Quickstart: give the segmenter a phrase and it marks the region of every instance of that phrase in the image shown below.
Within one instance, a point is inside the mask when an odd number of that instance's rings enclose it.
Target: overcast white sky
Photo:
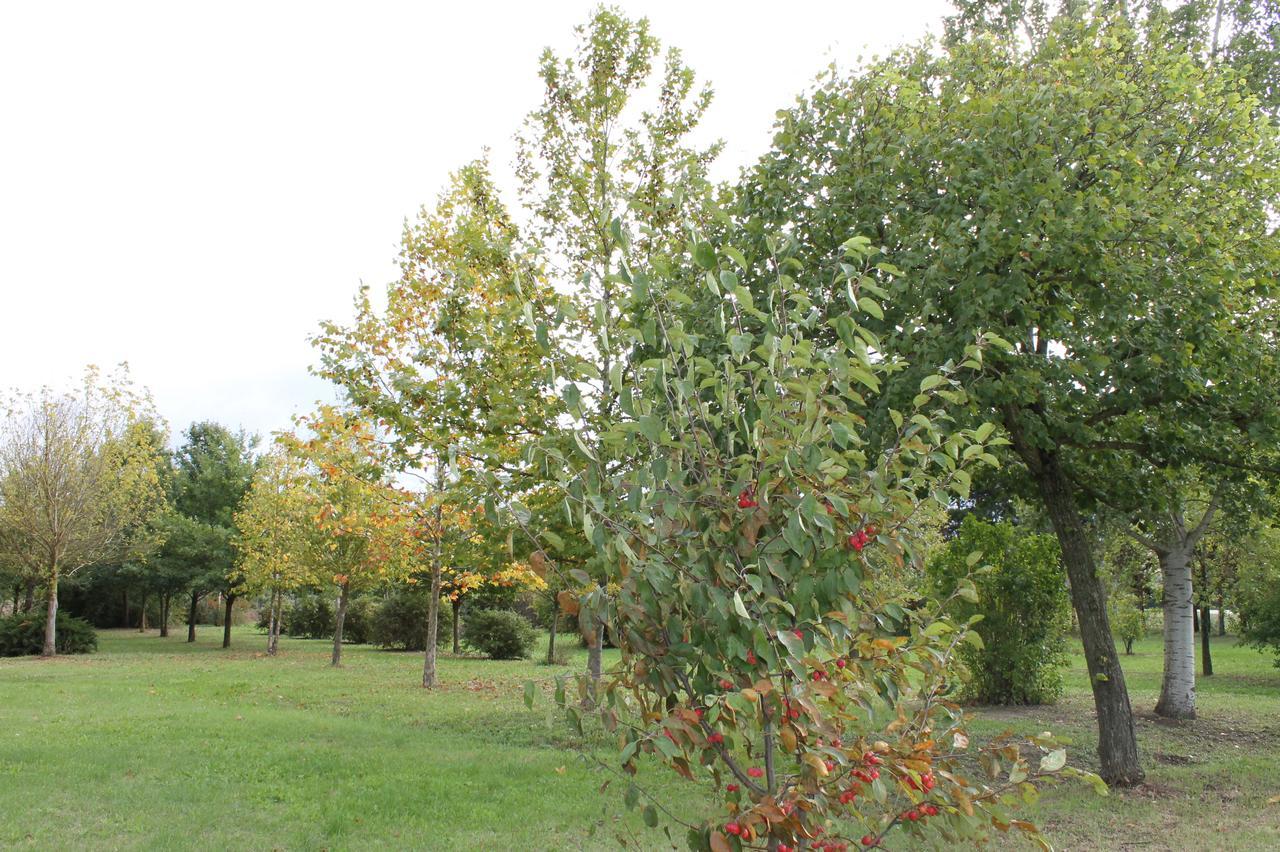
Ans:
[[[306,372],[314,357],[306,339],[325,318],[346,319],[359,281],[380,285],[392,277],[402,221],[437,196],[450,171],[490,146],[496,168],[510,166],[512,133],[540,97],[535,61],[545,45],[566,49],[594,2],[265,2],[24,2],[0,3],[0,388],[66,385],[87,364],[130,363],[135,379],[150,388],[175,433],[200,418],[267,434],[333,392]],[[621,2],[630,15],[647,15],[663,43],[680,46],[689,62],[717,91],[705,125],[729,143],[717,176],[730,177],[767,147],[772,119],[833,58],[845,63],[938,30],[945,0],[754,3],[750,2]]]

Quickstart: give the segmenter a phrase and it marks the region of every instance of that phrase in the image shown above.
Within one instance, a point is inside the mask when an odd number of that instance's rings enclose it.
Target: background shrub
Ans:
[[[469,646],[494,659],[522,659],[530,656],[537,634],[531,624],[522,616],[515,612],[498,610],[469,610],[463,620],[462,629],[462,639]]]
[[[976,603],[958,599],[956,615],[962,621],[978,613],[984,617],[974,628],[984,642],[981,649],[965,642],[959,656],[970,676],[960,693],[963,699],[980,703],[1020,705],[1050,703],[1063,692],[1062,668],[1067,664],[1067,632],[1070,621],[1070,607],[1059,559],[1059,545],[1053,536],[1032,534],[1007,523],[991,524],[970,515],[965,519],[954,538],[928,563],[928,574],[936,594],[946,598],[972,570],[967,561],[971,552],[980,551],[983,558],[976,564],[990,567],[972,574],[979,595]]]
[[[336,595],[306,592],[298,595],[285,607],[282,616],[283,623],[282,632],[290,637],[312,639],[333,639],[336,621]],[[345,644],[364,644],[370,641],[374,604],[368,597],[355,597],[349,601],[344,625],[343,640]],[[269,610],[259,614],[259,628],[265,630],[269,619]]]
[[[43,648],[45,623],[45,612],[41,610],[14,615],[0,620],[0,656],[16,656],[39,655]],[[59,612],[56,618],[56,650],[58,654],[73,654],[90,653],[97,650],[97,637],[93,626],[87,621]]]
[[[418,587],[397,588],[375,603],[370,621],[370,641],[380,647],[412,651],[424,651],[428,619],[429,590]],[[437,643],[446,641],[452,629],[452,611],[447,601],[440,603],[437,630]]]
[[[1107,605],[1109,619],[1114,635],[1123,642],[1126,654],[1132,654],[1133,644],[1147,635],[1147,626],[1144,612],[1139,608],[1137,597],[1130,592],[1114,592],[1109,596]]]

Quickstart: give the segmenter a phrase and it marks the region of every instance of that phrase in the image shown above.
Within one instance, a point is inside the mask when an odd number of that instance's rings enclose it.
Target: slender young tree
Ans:
[[[307,545],[311,517],[302,462],[277,443],[262,458],[249,489],[234,517],[235,525],[240,534],[235,541],[238,571],[243,578],[242,585],[244,595],[267,595],[269,602],[267,653],[272,656],[277,654],[284,597],[294,590],[318,583],[314,569],[309,560]]]
[[[409,495],[389,482],[384,449],[370,428],[351,411],[325,406],[298,423],[311,433],[306,440],[290,434],[281,437],[286,447],[304,461],[307,475],[303,483],[310,521],[303,539],[306,559],[323,583],[330,579],[338,592],[331,665],[341,666],[344,622],[352,595],[404,578],[408,574],[414,541],[410,524]]]
[[[549,389],[555,372],[546,368],[530,319],[555,310],[553,296],[538,267],[522,259],[516,250],[518,230],[499,198],[485,162],[479,160],[458,171],[437,204],[404,229],[400,261],[402,276],[387,287],[385,309],[376,309],[366,289],[357,297],[355,322],[349,327],[327,322],[315,342],[321,353],[320,373],[341,385],[361,416],[377,423],[395,469],[421,481],[423,492],[416,504],[420,536],[425,545],[417,557],[430,571],[429,629],[424,657],[423,686],[436,686],[436,625],[441,590],[451,550],[466,532],[449,524],[486,501],[475,475],[486,470],[502,478],[501,491],[518,491],[533,474],[518,458],[522,444],[551,430],[559,405]]]
[[[10,397],[0,429],[0,528],[5,552],[25,566],[30,575],[39,577],[46,593],[46,623],[42,655],[55,656],[59,581],[97,562],[127,557],[135,537],[164,503],[156,468],[152,427],[146,418],[150,402],[133,388],[124,371],[103,380],[95,369],[89,369],[79,392],[60,394],[46,388],[37,393]]]
[[[690,140],[712,99],[711,89],[697,86],[695,75],[675,48],[663,52],[646,19],[631,20],[616,9],[601,6],[577,32],[577,43],[571,55],[559,56],[549,49],[542,54],[539,73],[545,87],[543,102],[529,114],[517,141],[521,200],[531,220],[530,232],[560,289],[569,294],[563,321],[552,326],[557,340],[550,350],[563,358],[562,375],[569,382],[566,403],[573,422],[560,438],[567,448],[575,438],[589,443],[607,469],[627,461],[607,459],[599,430],[616,412],[619,390],[634,368],[635,350],[623,336],[622,303],[627,284],[615,275],[615,264],[625,251],[638,269],[684,246],[683,223],[696,222],[704,199],[706,169],[721,148],[718,143],[699,149]],[[593,683],[599,680],[607,603],[603,586],[583,597],[579,621],[589,642],[588,669]],[[597,578],[609,571],[600,565]]]

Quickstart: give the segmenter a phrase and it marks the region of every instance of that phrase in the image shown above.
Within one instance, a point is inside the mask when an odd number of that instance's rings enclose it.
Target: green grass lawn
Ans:
[[[1271,664],[1274,658],[1237,644],[1233,637],[1211,639],[1215,676],[1198,679],[1198,719],[1175,723],[1154,716],[1162,669],[1162,644],[1154,637],[1136,644],[1134,655],[1121,658],[1138,726],[1139,744],[1148,779],[1144,787],[1100,797],[1085,787],[1073,784],[1049,791],[1029,815],[1059,850],[1280,850],[1280,804],[1268,804],[1269,799],[1280,795],[1280,670]],[[1051,730],[1071,738],[1070,762],[1091,769],[1097,769],[1095,719],[1083,656],[1073,654],[1065,697],[1054,706],[1031,708],[978,708],[972,730],[980,736],[1007,730],[1023,733]],[[1197,668],[1199,672],[1199,636],[1197,640]]]
[[[548,723],[549,710],[526,711],[520,691],[527,678],[547,679],[561,670],[534,664],[443,658],[439,691],[420,689],[420,656],[348,646],[340,671],[327,667],[328,642],[284,639],[278,659],[262,656],[263,637],[250,630],[238,631],[231,652],[221,650],[214,630],[205,628],[196,644],[127,632],[103,631],[100,653],[80,658],[0,660],[0,848],[318,849],[407,848],[512,850],[616,848],[619,833],[643,848],[666,848],[664,838],[623,809],[618,780],[601,796],[600,787],[609,778],[564,747],[563,727]],[[1280,849],[1280,806],[1265,803],[1280,792],[1280,672],[1258,653],[1215,638],[1217,675],[1201,684],[1201,718],[1191,723],[1162,724],[1149,715],[1159,684],[1159,643],[1151,639],[1125,660],[1150,781],[1146,788],[1102,798],[1079,786],[1050,791],[1032,813],[1060,849]],[[1053,708],[978,711],[977,733],[1052,730],[1073,737],[1072,761],[1092,765],[1092,712],[1081,659],[1075,658],[1067,697]],[[678,812],[697,813],[700,797],[668,773],[642,773],[642,781]],[[577,671],[585,659],[580,653],[568,666]]]

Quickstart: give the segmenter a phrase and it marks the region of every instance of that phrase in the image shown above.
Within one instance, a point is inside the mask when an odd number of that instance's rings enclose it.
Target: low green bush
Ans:
[[[1067,655],[1070,605],[1061,567],[1059,545],[1053,536],[1029,533],[1009,523],[989,524],[971,515],[965,519],[955,537],[929,562],[927,570],[935,593],[942,599],[952,594],[962,580],[971,576],[977,590],[977,602],[957,600],[955,616],[962,622],[979,613],[984,617],[973,627],[982,639],[981,647],[965,642],[958,655],[969,675],[959,697],[975,703],[1021,705],[1050,703],[1061,695]],[[972,571],[969,556],[980,551],[982,571]]]
[[[46,620],[44,611],[32,611],[0,619],[0,656],[10,657],[15,656],[39,655],[43,649]],[[59,612],[56,618],[56,651],[60,654],[74,654],[91,653],[97,650],[97,637],[93,626],[87,621]]]
[[[305,592],[299,594],[286,604],[282,613],[282,633],[290,637],[312,639],[333,639],[336,622],[336,595],[313,592]],[[367,597],[355,597],[349,601],[344,623],[343,644],[364,644],[370,642],[375,603]],[[264,608],[258,615],[258,628],[264,631],[268,629],[269,609]]]
[[[408,587],[395,590],[374,604],[370,622],[370,642],[383,648],[416,651],[424,650],[427,633],[429,590],[418,587]],[[437,631],[437,643],[441,642],[450,634],[452,622],[452,612],[447,602],[442,601],[439,608]]]
[[[462,639],[469,646],[494,659],[521,659],[530,657],[537,634],[532,625],[522,616],[515,612],[498,610],[468,610],[464,615],[462,627]]]
[[[1147,635],[1147,625],[1144,612],[1139,608],[1137,597],[1130,592],[1113,592],[1109,597],[1107,606],[1109,619],[1113,633],[1124,645],[1126,655],[1133,654],[1133,644]]]

